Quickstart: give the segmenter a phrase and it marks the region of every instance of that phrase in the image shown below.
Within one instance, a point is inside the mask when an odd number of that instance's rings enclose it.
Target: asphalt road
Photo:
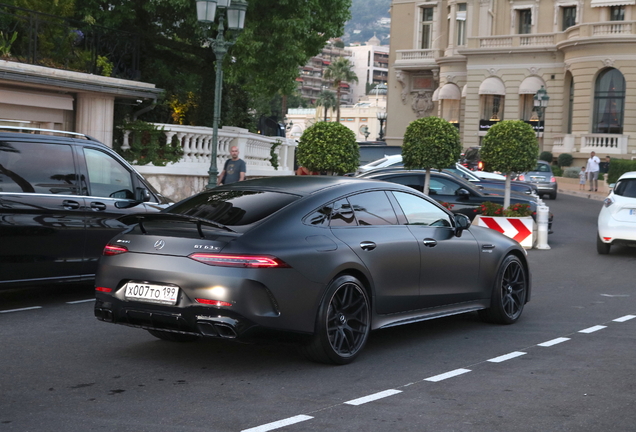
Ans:
[[[144,331],[100,322],[92,316],[92,287],[63,287],[0,292],[0,431],[249,431],[491,431],[636,431],[636,297],[633,293],[636,249],[614,247],[610,255],[598,256],[595,249],[595,226],[600,202],[560,194],[556,201],[545,201],[555,215],[554,234],[549,235],[550,250],[529,250],[533,281],[533,296],[520,321],[511,327],[483,324],[474,313],[374,332],[360,359],[348,366],[328,366],[307,362],[292,345],[274,341],[257,344],[240,344],[218,341],[177,344],[157,340]]]

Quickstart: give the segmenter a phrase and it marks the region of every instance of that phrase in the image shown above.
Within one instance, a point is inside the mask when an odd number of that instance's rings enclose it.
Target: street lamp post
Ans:
[[[545,132],[545,122],[544,115],[550,99],[547,92],[543,86],[542,86],[533,97],[534,101],[534,107],[538,115],[539,121],[537,132],[537,137],[539,137],[539,132],[542,125],[543,125],[543,132]],[[543,151],[543,135],[541,135],[541,151]]]
[[[383,125],[387,118],[387,112],[385,111],[378,111],[377,114],[377,119],[379,120],[380,124],[380,129],[378,139],[378,141],[384,141],[384,134]]]
[[[198,21],[205,24],[214,23],[217,8],[219,12],[218,19],[217,35],[215,39],[210,38],[209,41],[213,49],[215,56],[216,69],[215,94],[213,120],[213,134],[211,146],[211,159],[209,171],[208,189],[216,187],[218,174],[217,163],[218,135],[218,126],[220,118],[220,109],[222,89],[223,73],[222,69],[223,59],[228,50],[236,41],[224,39],[225,19],[224,14],[227,13],[227,22],[228,30],[239,32],[244,28],[245,16],[248,4],[246,0],[196,0],[197,14]]]

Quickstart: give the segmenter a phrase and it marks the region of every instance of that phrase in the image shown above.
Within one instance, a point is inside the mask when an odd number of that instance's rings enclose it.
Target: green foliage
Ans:
[[[462,149],[459,134],[457,128],[447,121],[437,117],[426,117],[412,121],[407,128],[404,137],[402,155],[405,168],[410,169],[422,168],[444,169],[452,165],[459,159]]]
[[[11,56],[11,49],[14,42],[16,41],[18,34],[16,31],[10,37],[7,33],[5,36],[4,32],[0,31],[0,57],[4,58]]]
[[[547,151],[542,151],[539,156],[539,160],[545,161],[549,163],[550,164],[552,164],[553,160],[553,155],[551,152]]]
[[[579,173],[581,169],[580,167],[567,167],[562,171],[562,176],[566,178],[577,178],[579,177]]]
[[[487,171],[496,171],[508,174],[525,172],[534,168],[537,162],[538,150],[538,146],[536,136],[532,127],[528,124],[520,120],[506,120],[493,125],[489,130],[484,138],[480,152],[481,158],[485,165]]]
[[[386,38],[389,34],[389,28],[383,27],[377,23],[380,18],[386,17],[390,17],[391,0],[353,0],[351,9],[352,13],[352,17],[346,24],[346,37],[348,42],[365,42],[375,35],[382,40]],[[354,29],[360,32],[354,34]]]
[[[573,161],[573,157],[571,154],[567,153],[563,153],[558,156],[557,161],[559,167],[568,167],[572,165]]]
[[[318,95],[315,104],[316,108],[320,106],[324,107],[324,121],[327,121],[328,113],[329,109],[333,109],[337,106],[336,95],[332,92],[328,90],[322,90]]]
[[[333,85],[336,89],[336,121],[340,122],[341,83],[344,82],[358,82],[358,77],[352,69],[353,65],[346,57],[340,57],[331,62],[322,75],[326,80],[331,80]]]
[[[489,202],[485,202],[480,205],[479,214],[486,216],[491,216],[498,217],[496,216],[507,217],[524,217],[532,215],[532,211],[529,204],[525,204],[517,203],[510,205],[508,208],[504,209],[503,206],[497,203]]]
[[[551,168],[554,176],[560,177],[563,176],[563,169],[560,167],[556,165],[552,165]]]
[[[103,56],[99,56],[98,55],[96,64],[100,71],[101,75],[109,77],[110,75],[111,77],[114,67],[113,63],[109,61],[107,57]]]
[[[155,125],[139,120],[132,122],[127,122],[120,126],[121,131],[131,131],[129,138],[130,149],[122,151],[120,147],[118,151],[127,161],[140,165],[145,165],[151,163],[156,166],[164,166],[170,162],[176,162],[180,160],[183,155],[183,148],[175,135],[171,142],[167,143],[165,132],[163,128],[157,128]]]
[[[343,174],[355,171],[359,165],[359,151],[354,132],[339,123],[331,122],[319,122],[305,130],[301,137],[296,151],[298,164],[312,171],[325,172]]]
[[[279,146],[282,145],[282,141],[278,140],[276,140],[274,144],[273,143],[270,149],[270,162],[272,166],[273,166],[275,170],[278,170],[279,164],[279,159],[278,154],[276,151]]]
[[[625,172],[636,171],[636,160],[616,159],[612,158],[608,175],[608,183],[615,183],[621,175],[625,173]]]

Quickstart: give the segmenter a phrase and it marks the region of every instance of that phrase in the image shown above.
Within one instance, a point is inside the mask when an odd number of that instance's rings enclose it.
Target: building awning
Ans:
[[[591,0],[591,7],[604,7],[619,6],[636,5],[636,0]]]
[[[64,110],[72,111],[74,98],[70,95],[39,92],[40,93],[4,89],[0,89],[0,103],[42,108]]]
[[[535,76],[531,76],[524,79],[519,88],[519,94],[536,94],[541,87],[545,85],[542,79]]]
[[[454,100],[461,100],[461,93],[458,86],[454,84],[446,83],[448,84],[443,85],[439,90],[438,98],[441,100],[447,99]]]
[[[500,79],[493,77],[489,77],[484,80],[480,85],[478,94],[483,95],[506,95],[504,83]]]
[[[461,94],[462,98],[466,97],[467,95],[467,84],[465,84],[462,89],[462,93]]]
[[[432,101],[435,102],[437,102],[439,99],[439,94],[440,88],[438,87],[433,93],[432,97]]]

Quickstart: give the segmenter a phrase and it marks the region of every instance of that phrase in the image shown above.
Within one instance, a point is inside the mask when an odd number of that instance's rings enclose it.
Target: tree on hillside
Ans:
[[[323,75],[326,80],[331,80],[333,85],[336,89],[336,107],[337,117],[336,121],[340,122],[341,87],[342,82],[358,82],[358,77],[352,69],[353,66],[347,58],[340,57],[330,63]]]
[[[334,93],[328,90],[322,90],[318,95],[315,104],[318,107],[324,107],[324,121],[327,122],[328,110],[331,109],[336,108],[338,104],[337,103],[336,97]]]
[[[521,120],[506,120],[497,123],[490,128],[484,138],[480,153],[482,160],[489,171],[498,171],[506,174],[504,204],[505,209],[510,206],[510,190],[512,173],[519,173],[531,170],[536,166],[539,149],[535,132],[530,125]]]
[[[407,128],[404,135],[402,154],[405,169],[426,169],[425,182],[423,192],[428,195],[430,180],[430,169],[436,169],[441,170],[453,165],[460,157],[462,148],[457,128],[446,120],[436,117],[426,117],[412,121]]]

